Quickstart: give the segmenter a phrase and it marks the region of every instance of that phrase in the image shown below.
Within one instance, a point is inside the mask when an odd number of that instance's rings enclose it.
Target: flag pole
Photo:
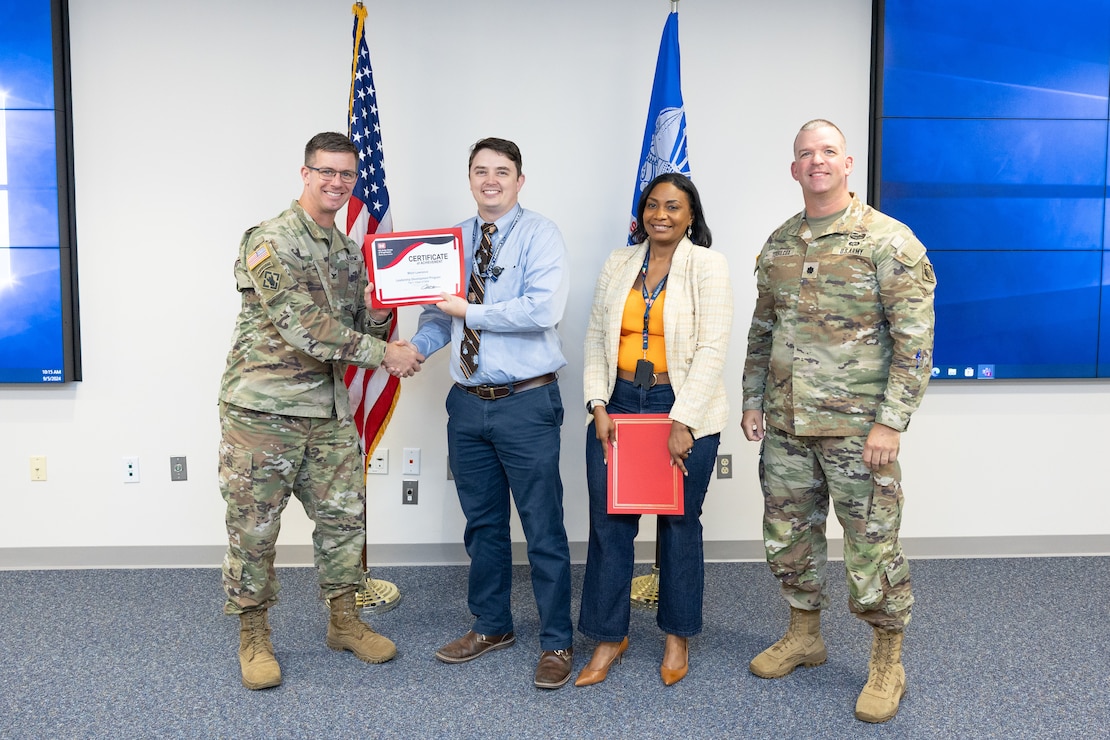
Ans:
[[[671,13],[675,18],[668,18],[660,48],[648,117],[640,166],[640,186],[645,185],[656,174],[668,171],[675,171],[689,175],[689,166],[685,150],[685,128],[684,107],[681,97],[681,86],[677,67],[678,61],[677,18],[679,0],[670,0]],[[630,585],[630,602],[634,606],[646,609],[656,609],[659,601],[660,549],[660,517],[656,517],[656,538],[654,563],[649,574],[632,578]],[[661,138],[656,128],[665,107],[678,108],[682,119],[672,119],[672,122],[680,121],[676,130],[672,132],[674,139]],[[667,75],[660,76],[660,72],[668,64],[673,64],[673,89],[663,90],[655,89]],[[667,28],[674,20],[673,48],[664,49],[668,36]],[[635,219],[638,195],[642,191],[636,188],[632,208],[632,231],[635,231]],[[656,93],[662,93],[657,106]],[[663,81],[663,87],[668,87],[668,81]],[[633,243],[630,231],[629,244]]]
[[[362,555],[363,578],[355,597],[356,606],[370,613],[383,613],[398,605],[402,597],[397,586],[391,582],[372,578],[369,570],[366,544],[364,540]],[[354,114],[364,115],[366,110],[356,110],[356,84],[360,84],[360,47],[365,43],[365,22],[367,11],[362,1],[357,0],[351,9],[355,19],[353,34],[353,49],[348,104],[349,136],[355,132]],[[395,393],[379,429],[369,434],[366,428],[367,421],[361,416],[362,409],[357,410],[363,425],[359,430],[360,445],[363,449],[364,534],[368,538],[368,515],[366,499],[367,477],[367,462],[391,415],[396,399]],[[367,230],[352,218],[349,209],[346,234],[361,245]],[[363,74],[369,75],[369,61],[367,57],[365,70],[361,70]],[[390,332],[396,331],[396,315]],[[364,127],[368,123],[362,119],[361,123]],[[385,230],[391,230],[390,221]],[[374,231],[379,228],[375,220]],[[366,385],[359,390],[365,392]],[[360,166],[360,179],[363,170]],[[374,93],[371,85],[370,94]]]

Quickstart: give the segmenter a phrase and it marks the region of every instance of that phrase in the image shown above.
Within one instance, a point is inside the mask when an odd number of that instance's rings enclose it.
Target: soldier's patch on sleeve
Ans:
[[[923,276],[926,281],[932,283],[936,283],[936,279],[933,267],[927,259],[923,265]]]
[[[246,261],[247,269],[252,270],[262,262],[272,256],[269,242],[263,242],[251,254],[247,255]]]
[[[895,259],[907,267],[912,267],[918,264],[926,254],[926,249],[920,242],[903,240],[901,237],[896,237],[892,244],[894,248],[894,255]]]
[[[267,300],[277,293],[294,284],[283,264],[276,258],[276,250],[271,241],[264,241],[246,257],[246,263],[252,280],[263,299]]]
[[[259,278],[261,287],[269,291],[276,291],[280,289],[281,285],[281,272],[271,269],[260,271]]]

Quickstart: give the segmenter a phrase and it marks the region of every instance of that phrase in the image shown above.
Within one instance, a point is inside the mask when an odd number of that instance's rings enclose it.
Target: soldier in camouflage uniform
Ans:
[[[334,226],[336,212],[348,201],[355,179],[356,149],[344,135],[329,132],[313,137],[306,146],[302,196],[279,216],[245,232],[234,271],[242,302],[220,390],[221,442],[219,456],[219,481],[226,508],[229,547],[223,565],[226,613],[240,615],[240,657],[243,685],[254,690],[281,684],[281,672],[274,656],[266,610],[277,601],[279,586],[273,566],[281,513],[293,493],[315,524],[313,545],[321,592],[332,610],[326,641],[332,649],[349,650],[364,661],[378,663],[395,657],[395,645],[359,620],[354,598],[362,576],[361,558],[365,539],[365,516],[361,458],[343,376],[347,363],[362,367],[383,367],[395,375],[412,375],[423,358],[409,343],[386,344],[390,312],[368,311],[369,292],[361,249]]]
[[[913,603],[908,564],[898,538],[903,498],[898,454],[900,439],[928,384],[932,365],[934,275],[924,247],[905,225],[861,203],[848,189],[847,178],[853,167],[840,130],[826,120],[805,123],[795,141],[791,173],[801,186],[806,208],[771,234],[757,261],[758,297],[751,325],[743,382],[743,432],[749,441],[761,441],[760,479],[765,501],[764,532],[767,560],[792,611],[787,635],[751,661],[750,671],[764,678],[784,677],[798,665],[819,666],[828,657],[820,632],[820,610],[827,607],[825,525],[831,501],[843,529],[850,609],[875,629],[868,680],[857,702],[856,717],[878,723],[894,717],[906,686],[900,648]]]

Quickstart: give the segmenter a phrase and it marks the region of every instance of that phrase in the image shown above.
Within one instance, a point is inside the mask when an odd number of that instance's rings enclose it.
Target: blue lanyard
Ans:
[[[485,273],[477,270],[477,258],[478,234],[480,219],[476,219],[472,232],[472,271],[476,271],[484,279],[492,279],[495,283],[503,268],[494,267],[501,248],[511,234],[522,215],[523,209],[518,203],[516,213],[513,220],[507,230],[493,247],[490,261],[487,265]]]
[[[641,289],[645,304],[645,309],[643,321],[642,348],[646,359],[646,351],[648,347],[648,332],[650,311],[653,304],[663,289],[669,276],[669,273],[663,277],[649,297],[646,286],[646,282],[648,267],[650,256],[650,247],[646,251],[644,261],[640,271],[642,280],[641,283]]]

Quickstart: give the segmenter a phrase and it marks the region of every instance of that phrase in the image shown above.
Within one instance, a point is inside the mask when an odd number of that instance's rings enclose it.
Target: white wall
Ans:
[[[318,130],[344,130],[350,59],[351,3],[286,0],[194,1],[70,0],[81,314],[85,381],[60,388],[0,387],[0,556],[4,549],[139,546],[221,546],[225,541],[215,471],[218,384],[238,303],[231,271],[241,231],[281,210],[300,193],[298,170],[305,140]],[[567,409],[562,460],[569,538],[586,540],[587,522],[582,456],[581,345],[594,278],[607,251],[622,244],[660,34],[670,6],[667,0],[568,0],[536,4],[511,0],[369,0],[369,41],[378,90],[395,226],[400,229],[450,225],[474,212],[466,181],[467,146],[484,135],[505,136],[521,144],[527,181],[521,202],[558,222],[572,252],[573,287],[562,331],[569,363],[561,382]],[[734,413],[720,449],[735,456],[735,478],[712,483],[704,517],[706,541],[758,541],[761,503],[756,482],[756,449],[737,431],[744,340],[754,296],[752,264],[766,234],[800,207],[800,193],[788,173],[791,141],[801,122],[820,116],[839,122],[857,159],[853,189],[866,190],[871,7],[866,0],[686,0],[680,4],[683,81],[694,173],[719,250],[728,255],[736,288],[736,319],[728,376]],[[1108,488],[1101,466],[1110,393],[1104,383],[994,383],[933,385],[904,442],[907,538],[1059,537],[1110,534]],[[449,381],[443,352],[405,387],[383,445],[391,450],[390,475],[370,478],[370,541],[377,543],[458,544],[463,520],[446,469],[443,401]],[[407,445],[424,450],[419,506],[400,505],[400,450]],[[309,525],[294,502],[280,542],[307,545]],[[142,483],[123,485],[120,458],[140,456]],[[188,456],[190,480],[170,483],[168,457]],[[48,457],[48,481],[29,482],[28,457]],[[416,308],[402,311],[402,333],[414,331]]]

